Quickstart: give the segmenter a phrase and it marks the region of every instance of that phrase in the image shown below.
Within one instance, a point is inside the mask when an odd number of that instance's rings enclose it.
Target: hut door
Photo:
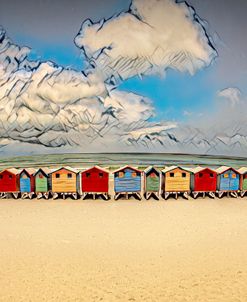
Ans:
[[[230,190],[233,190],[234,191],[239,189],[239,175],[233,171],[231,171],[229,176],[230,182]]]
[[[25,174],[21,176],[20,183],[20,191],[23,192],[31,192],[31,187],[30,178]]]
[[[222,174],[221,173],[220,180],[220,190],[225,191],[229,191],[230,187],[230,172],[228,171],[226,172]]]

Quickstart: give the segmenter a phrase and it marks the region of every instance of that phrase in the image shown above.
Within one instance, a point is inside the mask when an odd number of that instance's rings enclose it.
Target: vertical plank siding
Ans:
[[[36,192],[48,192],[48,178],[45,174],[40,171],[35,175],[35,188]]]
[[[234,171],[230,169],[231,170],[226,171],[219,175],[219,190],[222,191],[236,191],[240,189],[240,175]]]

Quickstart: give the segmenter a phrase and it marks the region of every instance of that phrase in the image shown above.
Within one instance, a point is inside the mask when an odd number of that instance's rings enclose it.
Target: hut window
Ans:
[[[232,178],[236,178],[236,174],[234,174],[236,173],[232,174]]]
[[[68,173],[67,176],[67,178],[72,178],[72,174],[70,173]]]
[[[182,178],[186,178],[186,173],[182,173]]]
[[[199,173],[199,177],[202,178],[203,176],[203,174],[201,173]]]
[[[103,178],[103,173],[99,173],[99,178]]]
[[[123,178],[124,176],[124,172],[119,172],[119,178]]]
[[[9,175],[9,179],[12,179],[12,175]]]
[[[0,179],[3,179],[3,175],[0,175]]]
[[[132,178],[136,178],[137,177],[137,173],[136,172],[132,172]]]
[[[156,176],[156,174],[154,172],[150,174],[151,179],[152,178],[155,178]]]
[[[56,173],[55,176],[56,178],[60,178],[60,174]]]
[[[247,174],[245,174],[244,177],[244,179],[247,179]]]
[[[40,173],[39,176],[40,179],[43,179],[44,178],[42,173]]]
[[[23,179],[27,179],[29,177],[25,174],[23,174],[22,177]]]
[[[89,178],[90,177],[90,173],[86,173],[86,177]]]
[[[174,177],[174,173],[172,173],[174,172],[170,173],[170,177]]]
[[[224,178],[228,178],[228,174],[226,174],[228,173],[224,174]]]
[[[210,173],[210,178],[213,178],[214,176],[214,174],[212,173]]]

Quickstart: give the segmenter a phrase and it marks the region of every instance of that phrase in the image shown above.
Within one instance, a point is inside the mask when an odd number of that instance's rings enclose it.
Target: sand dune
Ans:
[[[116,202],[88,201],[72,201],[0,200],[0,301],[154,301],[247,301],[247,199],[207,200],[174,200],[154,202],[120,201]]]

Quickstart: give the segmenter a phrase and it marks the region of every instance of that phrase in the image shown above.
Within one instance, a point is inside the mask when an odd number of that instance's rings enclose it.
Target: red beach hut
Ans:
[[[192,180],[193,194],[194,198],[196,198],[197,197],[199,193],[203,193],[203,198],[207,192],[211,197],[215,198],[215,193],[217,189],[217,172],[209,168],[199,167],[197,167],[191,170],[193,174]]]
[[[9,169],[6,169],[0,172],[0,192],[3,193],[13,193],[15,198],[17,198],[17,196],[16,194],[20,191],[19,182],[19,172],[17,169],[13,168]],[[0,194],[2,195],[4,194]],[[1,196],[3,197],[5,196]]]
[[[110,198],[109,197],[108,193],[109,189],[109,172],[101,167],[95,166],[93,167],[81,172],[81,181],[82,197],[85,198],[88,194],[92,194],[94,199],[95,199],[96,195],[101,195],[106,199]]]

